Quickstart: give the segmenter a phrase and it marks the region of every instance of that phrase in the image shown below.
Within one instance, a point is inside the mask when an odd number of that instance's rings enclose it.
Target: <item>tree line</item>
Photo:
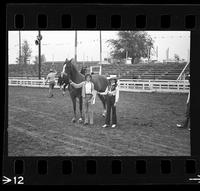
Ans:
[[[16,59],[16,63],[21,65],[25,65],[30,64],[30,60],[32,51],[29,45],[27,40],[24,40],[22,44],[21,51],[21,56],[18,56]],[[35,64],[39,64],[39,57],[37,56],[35,56],[33,63]],[[46,58],[44,54],[42,54],[41,57],[41,63],[42,63],[46,62]]]

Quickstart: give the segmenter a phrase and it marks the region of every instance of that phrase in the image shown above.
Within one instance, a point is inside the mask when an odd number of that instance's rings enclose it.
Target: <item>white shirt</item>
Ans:
[[[85,90],[86,92],[84,93],[88,94],[91,94],[92,92],[91,91],[92,87],[91,82],[86,82],[85,86]]]
[[[118,102],[119,98],[119,88],[118,85],[114,91],[109,91],[107,86],[107,88],[106,88],[105,92],[102,92],[99,94],[104,95],[111,94],[115,96],[115,102]]]
[[[47,80],[50,82],[54,82],[55,80],[56,72],[50,72],[47,76]]]

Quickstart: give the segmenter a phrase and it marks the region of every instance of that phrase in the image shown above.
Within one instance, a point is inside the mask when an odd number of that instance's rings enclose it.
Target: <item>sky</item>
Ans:
[[[67,58],[69,59],[74,57],[75,47],[74,49],[75,41],[75,31],[41,31],[42,39],[41,50],[41,54],[45,55],[47,61],[63,61]],[[188,53],[190,50],[190,31],[146,31],[152,38],[154,42],[154,48],[158,47],[158,60],[162,61],[162,60],[166,59],[166,51],[169,47],[169,58],[173,58],[174,54],[178,54],[181,59],[185,59],[187,60],[189,56]],[[78,43],[77,48],[77,61],[100,61],[100,50],[99,31],[77,31],[77,39]],[[8,31],[8,64],[16,64],[16,59],[19,54],[19,31]],[[39,31],[21,31],[21,42],[27,40],[29,44],[32,51],[30,62],[31,64],[35,59],[38,54],[38,46],[35,45],[35,41]],[[117,35],[118,31],[101,31],[102,41],[102,55],[103,59],[109,57],[111,49],[111,47],[106,41],[110,39],[116,39],[119,37]],[[152,59],[156,59],[156,56],[152,54]]]

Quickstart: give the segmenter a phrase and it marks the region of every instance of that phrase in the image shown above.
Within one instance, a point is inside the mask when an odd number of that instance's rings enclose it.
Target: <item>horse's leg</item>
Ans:
[[[75,123],[76,121],[76,97],[72,97],[73,107],[74,113],[74,117],[72,118],[72,122]]]
[[[103,105],[103,113],[102,114],[104,118],[106,115],[106,101],[104,96],[99,94],[98,95],[98,96],[100,99]]]
[[[82,97],[81,95],[79,98],[79,106],[80,114],[79,123],[82,123],[83,122],[82,109],[83,104]]]
[[[66,89],[66,84],[65,85],[64,83],[63,88],[62,94],[64,97]]]

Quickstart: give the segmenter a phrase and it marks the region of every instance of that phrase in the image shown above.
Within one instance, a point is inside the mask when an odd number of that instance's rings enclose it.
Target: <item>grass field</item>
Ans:
[[[54,94],[54,98],[47,98],[48,89],[17,87],[9,87],[8,112],[8,152],[9,156],[108,156],[164,156],[181,156],[190,155],[190,132],[185,129],[177,129],[176,124],[184,119],[184,115],[186,107],[185,103],[187,98],[187,94],[151,93],[138,93],[120,92],[120,100],[117,108],[118,126],[115,130],[110,128],[104,129],[100,127],[104,124],[104,119],[101,115],[102,111],[102,105],[98,97],[95,106],[94,121],[95,125],[91,126],[84,126],[81,124],[71,122],[73,115],[72,103],[68,91],[64,97],[59,89],[55,90]],[[79,113],[79,108],[76,109]]]

